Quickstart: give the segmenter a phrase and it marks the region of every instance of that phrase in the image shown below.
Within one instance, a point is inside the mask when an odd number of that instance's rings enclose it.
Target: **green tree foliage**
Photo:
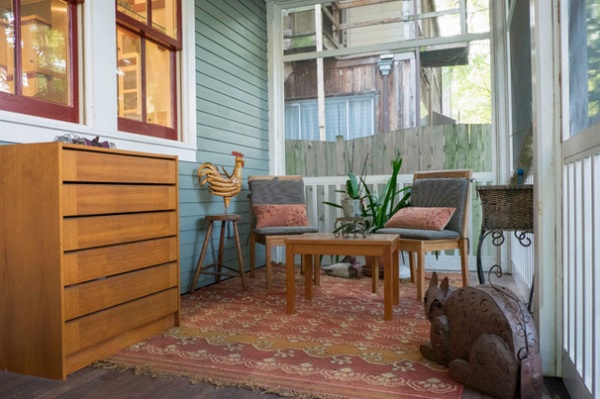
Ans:
[[[592,2],[587,1],[587,13],[586,17],[587,21],[587,42],[588,52],[587,56],[588,72],[588,114],[592,123],[600,120],[600,3],[596,1]]]
[[[451,103],[452,117],[460,123],[490,124],[492,119],[491,110],[491,88],[490,49],[489,40],[478,42],[471,42],[469,46],[469,61],[468,65],[462,65],[444,68],[443,73],[444,85],[449,85],[451,88]]]

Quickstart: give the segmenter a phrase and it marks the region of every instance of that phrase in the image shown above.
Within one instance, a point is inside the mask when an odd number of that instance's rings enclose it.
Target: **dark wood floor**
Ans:
[[[107,398],[122,399],[138,398],[151,399],[181,399],[192,398],[215,399],[274,399],[282,397],[275,394],[270,394],[238,388],[222,387],[218,388],[207,383],[191,384],[187,378],[155,378],[137,375],[130,371],[122,373],[95,368],[85,368],[69,376],[66,381],[50,380],[0,371],[0,398],[39,399],[50,399],[54,398],[69,399],[93,398],[103,399]],[[569,395],[560,379],[546,378],[544,382],[544,399],[568,399]],[[489,399],[489,397],[466,388],[462,399]],[[511,286],[510,276],[503,285]],[[476,276],[471,276],[471,281],[476,284]]]
[[[93,368],[85,368],[69,376],[66,381],[51,380],[5,372],[0,372],[0,398],[31,399],[51,399],[55,398],[68,399],[107,399],[129,399],[133,398],[156,399],[255,399],[276,399],[281,397],[275,394],[270,394],[238,388],[223,387],[219,388],[206,383],[196,384],[191,384],[187,378],[156,378],[136,375],[130,371],[122,373]],[[544,386],[544,399],[561,399],[569,397],[560,379],[546,378]],[[489,397],[473,391],[466,388],[462,399],[488,399]]]

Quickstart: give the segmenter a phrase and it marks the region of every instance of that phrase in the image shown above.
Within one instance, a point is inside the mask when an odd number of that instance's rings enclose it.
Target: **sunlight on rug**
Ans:
[[[265,271],[259,270],[255,279],[249,279],[249,289],[243,292],[239,279],[235,278],[198,290],[194,294],[182,296],[181,326],[142,342],[95,364],[95,366],[122,370],[133,369],[137,372],[157,376],[186,376],[193,382],[208,382],[218,386],[234,386],[301,398],[350,398],[354,399],[421,398],[461,398],[463,387],[452,380],[445,368],[422,357],[418,348],[429,337],[429,323],[425,318],[422,304],[415,299],[416,287],[408,280],[400,280],[400,304],[394,307],[394,321],[383,321],[382,286],[377,294],[371,293],[371,280],[367,277],[347,279],[322,275],[320,287],[316,287],[313,301],[304,301],[303,279],[297,275],[297,315],[285,314],[285,268],[279,265],[274,268],[274,287],[269,292],[265,288]]]

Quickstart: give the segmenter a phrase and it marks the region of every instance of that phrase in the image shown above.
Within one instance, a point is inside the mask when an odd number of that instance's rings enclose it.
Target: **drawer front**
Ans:
[[[177,287],[178,281],[178,268],[176,263],[169,263],[111,277],[76,285],[66,288],[64,293],[65,321],[105,309],[173,287]]]
[[[178,260],[178,252],[177,239],[173,237],[164,238],[112,246],[77,251],[64,254],[63,266],[63,284],[66,286],[113,275],[174,261]]]
[[[130,183],[167,184],[177,184],[177,164],[176,159],[147,157],[103,152],[80,151],[73,149],[65,149],[62,154],[62,175],[64,181]]]
[[[102,342],[126,333],[131,330],[168,315],[179,311],[179,291],[174,288],[130,302],[87,316],[66,322],[64,333],[65,353],[68,355],[93,346]]]
[[[89,215],[122,213],[167,210],[174,210],[177,206],[177,188],[173,186],[141,185],[120,185],[66,184],[63,187],[63,195],[62,208],[64,216]]]
[[[64,223],[64,250],[69,251],[88,248],[139,241],[176,235],[178,226],[176,211],[168,212],[155,212],[138,214],[99,216],[72,218],[65,218]]]

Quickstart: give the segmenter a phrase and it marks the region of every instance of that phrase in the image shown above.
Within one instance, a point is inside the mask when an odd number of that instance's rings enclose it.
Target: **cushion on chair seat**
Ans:
[[[449,239],[459,239],[460,235],[458,232],[450,230],[443,230],[439,231],[435,230],[410,229],[406,228],[383,228],[376,231],[376,234],[398,234],[402,238],[407,239],[426,240]]]
[[[254,233],[262,235],[290,235],[295,234],[314,233],[318,232],[318,228],[310,226],[282,226],[278,227],[268,227],[252,229]]]

